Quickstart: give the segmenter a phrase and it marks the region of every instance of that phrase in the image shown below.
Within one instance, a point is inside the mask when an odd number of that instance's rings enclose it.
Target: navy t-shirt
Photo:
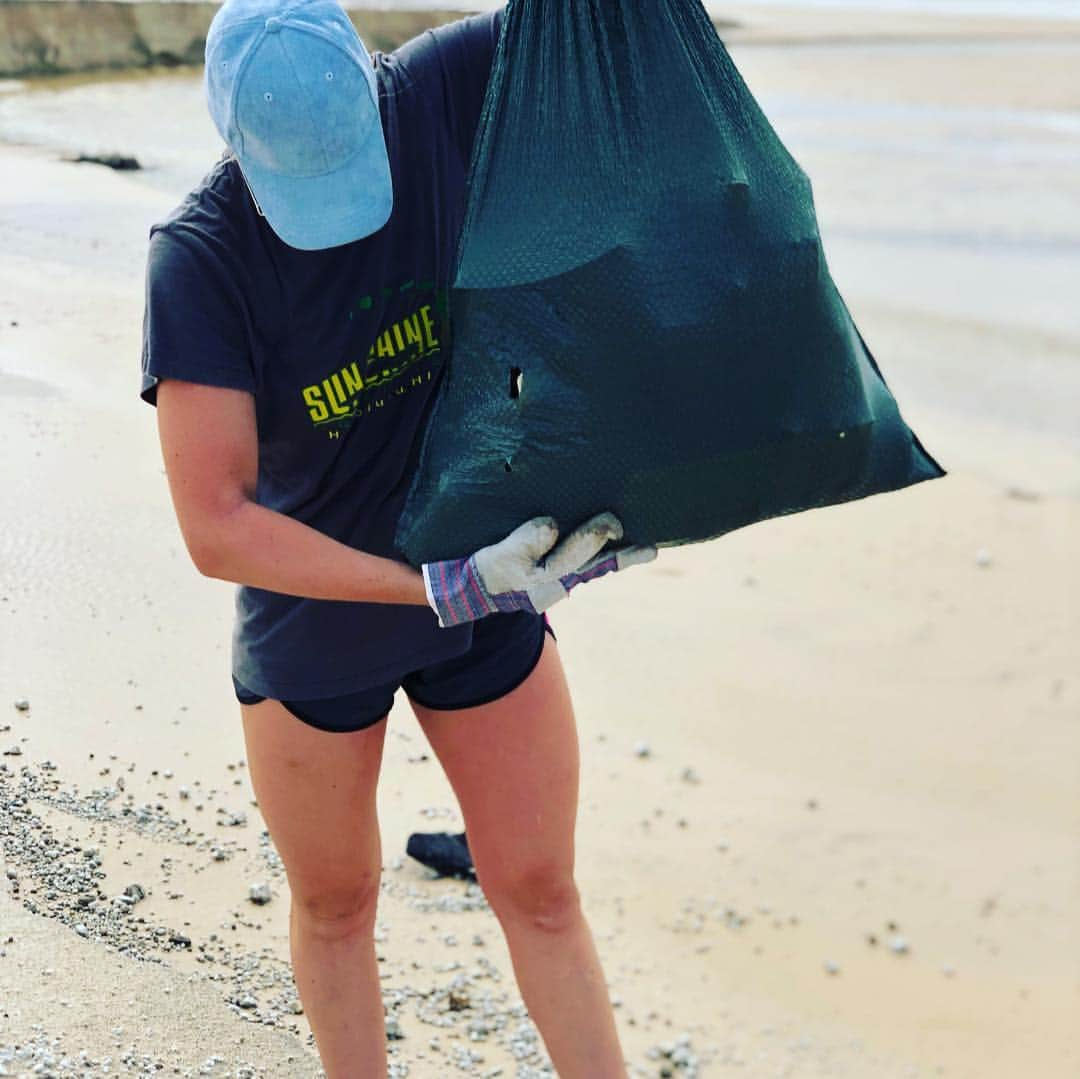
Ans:
[[[256,500],[359,550],[401,560],[393,539],[449,344],[447,295],[464,210],[466,174],[503,15],[497,12],[468,18],[425,33],[392,53],[375,55],[382,120],[391,166],[395,205],[389,223],[372,237],[325,251],[305,252],[286,246],[259,215],[232,155],[227,155],[169,218],[151,229],[142,358],[142,398],[155,404],[157,380],[171,378],[249,391],[255,396],[259,455]],[[442,630],[428,607],[311,600],[240,586],[233,644],[233,675],[244,687],[276,699],[307,699],[353,692],[468,650],[472,625]]]

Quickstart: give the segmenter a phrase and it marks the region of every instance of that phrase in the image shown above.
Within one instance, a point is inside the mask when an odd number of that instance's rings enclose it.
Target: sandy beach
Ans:
[[[656,565],[577,593],[552,614],[577,706],[583,762],[577,877],[609,982],[632,1076],[1072,1079],[1080,1073],[1080,576],[1080,114],[1080,24],[913,17],[859,15],[859,34],[841,33],[846,15],[799,12],[797,42],[778,37],[778,14],[732,4],[731,53],[767,114],[813,181],[829,265],[907,420],[950,475],[905,491],[755,525],[710,544],[663,552]],[[317,1076],[321,1071],[288,969],[288,887],[251,791],[228,665],[232,588],[197,576],[184,550],[165,487],[153,411],[137,400],[145,234],[210,164],[217,149],[193,71],[4,85],[0,94],[0,462],[0,830],[6,873],[0,888],[0,1075]],[[553,1075],[519,997],[499,927],[475,885],[433,877],[403,853],[410,832],[462,829],[453,794],[403,700],[391,717],[379,798],[385,866],[377,932],[396,1077]],[[132,174],[61,160],[78,151],[135,153],[146,167]],[[269,885],[269,903],[248,898],[256,883]]]

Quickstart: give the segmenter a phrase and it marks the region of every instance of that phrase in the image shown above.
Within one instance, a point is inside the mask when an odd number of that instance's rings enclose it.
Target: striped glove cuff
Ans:
[[[511,591],[491,595],[487,590],[477,569],[475,555],[468,558],[423,564],[422,569],[428,602],[437,615],[441,629],[477,620],[491,614],[526,610],[537,613],[525,591]]]

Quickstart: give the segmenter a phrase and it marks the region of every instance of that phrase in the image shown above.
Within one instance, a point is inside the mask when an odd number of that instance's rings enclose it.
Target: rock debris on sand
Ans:
[[[63,785],[52,762],[24,763],[20,752],[0,762],[0,831],[8,896],[29,913],[69,928],[75,936],[126,958],[173,968],[169,956],[185,955],[199,967],[187,980],[202,987],[236,1020],[279,1029],[297,1037],[297,1076],[308,1076],[315,1042],[295,1021],[303,1012],[287,958],[267,946],[256,953],[228,943],[227,930],[262,927],[243,920],[243,908],[263,907],[287,889],[283,863],[264,829],[250,852],[240,841],[222,838],[223,827],[244,831],[245,813],[222,807],[204,817],[206,832],[172,816],[165,802],[137,800],[108,765],[98,771],[112,782],[83,793]],[[462,959],[411,966],[425,974],[414,978],[384,972],[383,990],[391,1076],[458,1073],[491,1078],[538,1079],[555,1075],[537,1031],[511,980],[481,951],[487,943],[479,932],[452,933],[444,923],[437,928],[443,945],[461,950]],[[164,1050],[164,1036],[141,1041],[117,1035],[110,1052],[92,1051],[38,1025],[16,1040],[0,1035],[0,1076],[33,1075],[68,1077],[112,1074],[157,1074],[256,1077],[284,1072],[216,1054],[208,1055],[197,1068],[182,1067]],[[165,898],[182,898],[170,883],[183,863],[197,870],[247,854],[262,866],[217,932],[203,934],[140,912],[162,884]],[[418,883],[400,875],[406,862],[396,857],[383,875],[382,892],[395,908],[443,918],[490,911],[481,887],[474,882]],[[697,1076],[700,1053],[691,1051],[689,1036],[654,1048],[634,1074]],[[117,883],[113,851],[133,836],[152,840],[177,851],[160,859],[158,877],[149,863]],[[98,830],[93,844],[66,839],[57,833],[56,814],[91,822]],[[375,935],[377,946],[387,941],[393,924],[380,918]],[[19,940],[0,938],[0,963]],[[49,967],[40,976],[56,978],[60,993],[65,971]],[[197,782],[183,789],[185,806],[191,806]],[[425,817],[446,816],[446,811],[427,809]],[[58,1027],[64,1015],[62,1000],[57,1010]]]
[[[227,1077],[234,1079],[256,1079],[267,1074],[265,1069],[249,1063],[220,1067],[228,1062],[226,1057],[211,1055],[198,1069],[169,1069],[165,1061],[150,1054],[121,1050],[114,1053],[97,1056],[84,1049],[74,1051],[64,1046],[61,1038],[49,1035],[38,1027],[28,1038],[15,1045],[0,1045],[0,1077],[44,1076],[50,1079],[66,1079],[94,1075],[135,1075],[172,1074]]]

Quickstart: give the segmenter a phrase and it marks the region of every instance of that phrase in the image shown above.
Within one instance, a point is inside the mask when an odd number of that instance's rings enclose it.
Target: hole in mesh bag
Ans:
[[[523,373],[521,369],[513,366],[510,371],[509,394],[510,398],[515,400],[520,398],[523,381]]]

